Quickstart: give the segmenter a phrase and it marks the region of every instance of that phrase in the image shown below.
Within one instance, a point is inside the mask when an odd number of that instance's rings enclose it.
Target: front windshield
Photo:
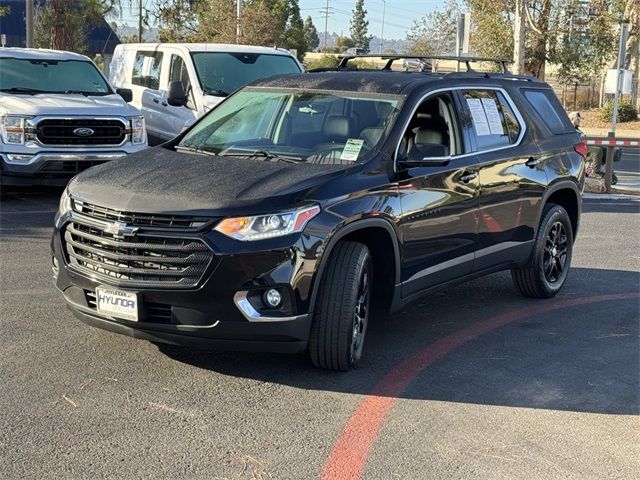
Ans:
[[[369,152],[382,143],[395,119],[402,97],[391,95],[362,95],[352,92],[284,90],[276,91],[270,89],[246,88],[233,96],[214,110],[191,130],[178,145],[178,149],[228,156],[249,157],[263,157],[276,160],[313,163],[336,164],[347,164],[366,161]]]
[[[292,56],[282,55],[247,53],[215,52],[200,52],[192,54],[195,67],[198,78],[205,94],[224,96],[229,94],[255,80],[281,74],[300,73],[300,68]]]
[[[0,58],[0,92],[25,93],[78,93],[88,95],[107,95],[111,93],[110,88],[93,63],[79,60],[43,60],[8,58]]]

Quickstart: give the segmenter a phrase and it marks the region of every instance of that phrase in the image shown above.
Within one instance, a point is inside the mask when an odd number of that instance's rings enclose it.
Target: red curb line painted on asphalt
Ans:
[[[626,300],[640,297],[639,293],[629,293],[577,298],[550,303],[544,303],[510,312],[482,322],[447,336],[426,347],[389,372],[372,390],[359,405],[343,429],[323,469],[322,480],[333,480],[344,479],[353,480],[361,478],[369,450],[377,437],[386,415],[396,402],[398,396],[402,393],[421,371],[438,359],[463,344],[483,334],[510,323],[535,315],[561,309],[593,303],[615,300]]]

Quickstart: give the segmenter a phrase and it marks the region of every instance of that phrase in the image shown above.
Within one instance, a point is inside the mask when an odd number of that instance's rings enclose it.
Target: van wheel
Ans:
[[[561,206],[549,203],[545,208],[533,249],[532,257],[528,266],[524,268],[511,270],[512,278],[515,286],[524,296],[534,298],[547,298],[555,296],[561,289],[566,279],[569,269],[572,255],[573,239],[572,225],[566,210]]]
[[[345,241],[337,245],[330,258],[320,283],[317,301],[312,323],[309,341],[309,353],[313,364],[317,367],[331,370],[346,371],[357,365],[362,355],[370,312],[370,296],[372,281],[372,264],[370,252],[364,244]]]

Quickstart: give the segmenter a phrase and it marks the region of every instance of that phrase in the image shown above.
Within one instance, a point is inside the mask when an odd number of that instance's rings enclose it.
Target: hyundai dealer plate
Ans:
[[[96,290],[96,307],[98,313],[113,317],[134,321],[138,321],[138,297],[136,293],[126,292],[112,288],[106,287],[98,287]]]

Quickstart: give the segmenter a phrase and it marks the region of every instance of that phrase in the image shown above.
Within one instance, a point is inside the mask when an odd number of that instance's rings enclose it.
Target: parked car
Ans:
[[[403,60],[403,70],[406,71],[430,72],[432,69],[432,64],[428,60],[419,58],[407,58]]]
[[[121,44],[116,47],[109,71],[110,80],[115,85],[133,90],[133,103],[145,116],[150,142],[153,145],[167,141],[173,138],[233,92],[254,80],[275,75],[303,72],[302,66],[290,52],[283,49],[238,45],[212,44]]]
[[[316,367],[347,371],[360,360],[372,311],[395,311],[432,290],[501,270],[511,270],[516,288],[527,297],[554,297],[566,281],[579,224],[584,176],[584,146],[550,87],[536,79],[506,74],[362,72],[346,70],[279,77],[257,81],[231,96],[174,141],[131,157],[94,168],[75,177],[61,199],[52,241],[55,282],[69,308],[80,320],[97,327],[151,341],[191,346],[297,352],[307,349]]]
[[[364,55],[367,53],[364,48],[351,47],[344,51],[345,56],[346,55]]]
[[[126,103],[131,97],[131,90],[122,89],[114,90],[90,58],[74,53],[48,50],[13,48],[0,48],[0,181],[4,195],[10,186],[53,185],[66,185],[69,179],[87,167],[115,159],[146,148],[147,144],[144,121],[140,111]]]

